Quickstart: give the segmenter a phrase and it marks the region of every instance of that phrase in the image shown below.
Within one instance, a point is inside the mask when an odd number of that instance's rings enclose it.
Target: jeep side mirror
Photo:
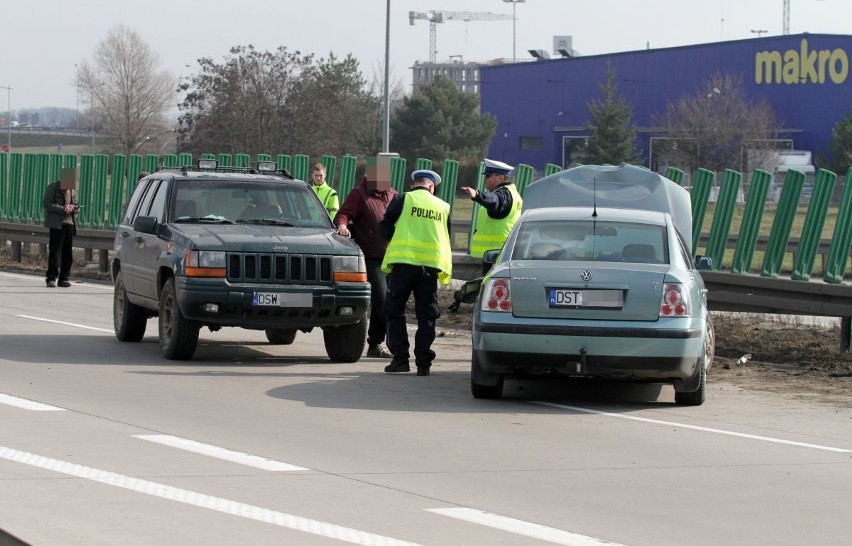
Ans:
[[[133,226],[134,230],[138,232],[150,234],[158,235],[159,227],[158,219],[153,216],[138,216],[134,221]]]

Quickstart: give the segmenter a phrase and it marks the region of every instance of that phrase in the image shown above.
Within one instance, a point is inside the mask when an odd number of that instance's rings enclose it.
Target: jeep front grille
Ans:
[[[249,282],[313,284],[326,284],[332,282],[332,258],[328,256],[289,254],[235,253],[227,253],[227,279],[232,282]]]

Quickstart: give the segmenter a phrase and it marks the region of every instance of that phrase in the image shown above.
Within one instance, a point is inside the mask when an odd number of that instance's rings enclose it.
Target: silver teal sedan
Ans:
[[[471,388],[474,398],[500,398],[505,377],[561,375],[560,376],[668,383],[674,386],[677,405],[701,405],[705,400],[706,375],[714,354],[714,334],[707,308],[706,290],[698,269],[711,266],[706,258],[693,259],[689,243],[668,211],[593,206],[540,207],[524,211],[501,251],[491,252],[496,262],[484,280],[474,303],[472,333]]]

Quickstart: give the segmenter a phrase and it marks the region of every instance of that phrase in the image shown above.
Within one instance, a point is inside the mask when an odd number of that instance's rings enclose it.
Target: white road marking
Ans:
[[[240,452],[183,438],[167,435],[134,435],[133,437],[191,452],[265,470],[272,471],[301,471],[310,469],[245,453]]]
[[[647,423],[663,425],[743,438],[748,439],[827,451],[839,453],[852,453],[852,450],[814,444],[799,442],[764,436],[743,433],[668,421],[659,420],[608,412],[573,406],[564,405],[546,402],[537,402],[531,402],[540,405],[586,413]]]
[[[67,411],[63,408],[61,408],[52,406],[38,402],[9,395],[0,393],[0,404],[4,404],[32,411]]]
[[[64,325],[74,327],[110,333],[114,333],[114,330],[94,327],[84,325],[70,322],[55,320],[44,318],[25,315],[15,315],[16,317],[45,322]]]
[[[417,546],[416,544],[354,529],[234,501],[131,477],[0,446],[0,458],[44,469],[181,503],[295,530],[355,544],[370,546]]]
[[[485,526],[540,540],[568,546],[622,546],[617,543],[528,522],[470,508],[441,508],[437,509],[427,509],[426,511]]]

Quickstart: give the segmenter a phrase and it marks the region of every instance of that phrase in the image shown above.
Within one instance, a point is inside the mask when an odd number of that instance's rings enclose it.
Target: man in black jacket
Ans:
[[[75,216],[79,210],[79,206],[73,200],[72,189],[75,185],[74,181],[68,182],[54,182],[47,186],[43,200],[43,206],[45,210],[44,225],[50,229],[49,238],[48,265],[45,279],[47,287],[55,287],[57,283],[61,287],[70,287],[69,278],[73,260],[73,238],[76,232]]]

